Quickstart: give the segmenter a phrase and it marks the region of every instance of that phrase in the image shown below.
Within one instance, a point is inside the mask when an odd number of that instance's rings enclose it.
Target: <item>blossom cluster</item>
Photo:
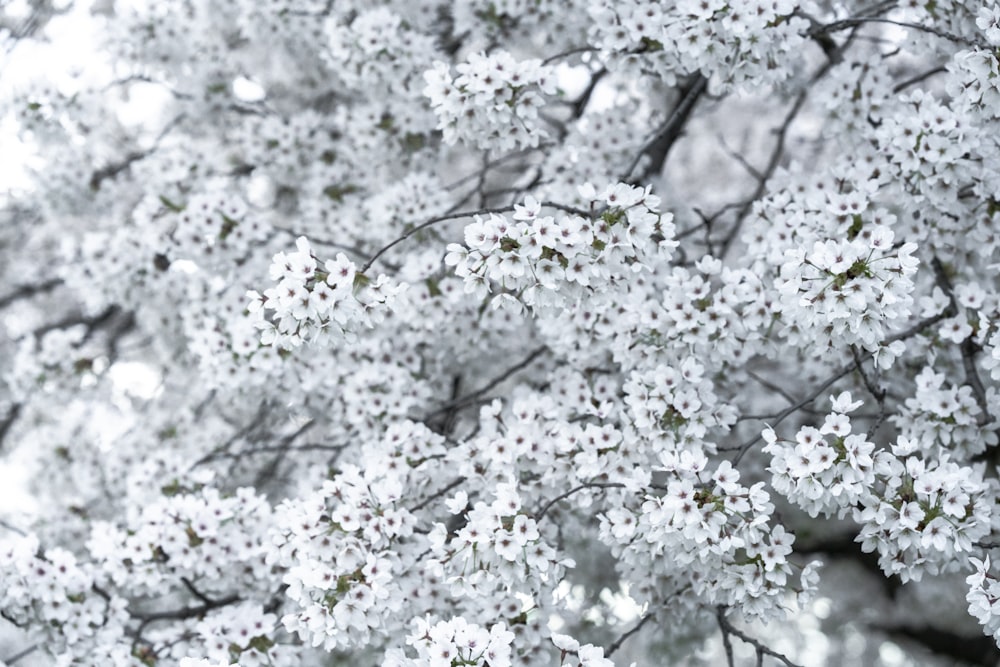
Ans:
[[[486,150],[508,151],[525,147],[536,147],[548,134],[540,122],[538,111],[542,104],[541,95],[555,94],[555,78],[550,68],[537,60],[518,61],[504,50],[488,54],[471,54],[467,62],[456,65],[458,76],[453,78],[450,66],[438,60],[424,75],[427,85],[424,91],[439,119],[438,126],[446,143],[464,142]]]
[[[649,0],[630,0],[626,2],[595,0],[588,5],[592,21],[590,40],[614,67],[647,71],[667,81],[675,82],[677,77],[701,71],[717,80],[719,86],[727,88],[745,82],[778,81],[789,74],[788,68],[774,66],[801,46],[808,23],[794,14],[797,4],[794,0],[758,1],[747,3],[728,3],[723,0],[683,0],[668,6]]]
[[[433,552],[441,564],[441,569],[452,589],[471,599],[489,599],[498,588],[503,596],[510,597],[515,590],[527,594],[536,593],[541,587],[540,581],[559,580],[562,569],[574,566],[571,559],[559,560],[555,549],[544,541],[534,517],[522,509],[522,499],[514,483],[499,483],[493,492],[494,500],[490,503],[480,501],[468,508],[468,495],[463,491],[449,501],[449,510],[460,517],[465,524],[451,535],[446,524],[436,523],[429,536]]]
[[[936,458],[928,458],[918,437],[913,439],[901,435],[890,449],[878,448],[863,434],[853,434],[850,414],[863,404],[846,392],[831,398],[832,410],[819,429],[805,425],[796,433],[795,442],[779,440],[771,428],[764,430],[765,452],[771,455],[772,484],[776,490],[812,516],[837,514],[840,518],[850,514],[860,527],[857,539],[865,552],[878,551],[880,568],[888,575],[899,575],[903,581],[920,580],[924,573],[934,574],[956,568],[955,555],[971,552],[974,543],[990,532],[989,505],[990,483],[984,481],[980,471],[969,474],[951,460],[948,452],[936,452]]]
[[[980,472],[960,466],[944,455],[938,461],[904,455],[913,447],[902,438],[892,451],[899,457],[882,481],[884,490],[878,495],[868,493],[854,511],[854,520],[863,525],[857,538],[865,552],[878,551],[880,568],[888,575],[898,574],[902,581],[920,580],[924,573],[935,574],[944,571],[956,571],[960,566],[956,559],[971,552],[975,543],[991,532],[990,506],[996,485],[983,479]]]
[[[1000,645],[1000,609],[997,604],[1000,599],[1000,578],[990,573],[991,559],[987,554],[983,559],[971,558],[970,561],[975,571],[967,577],[966,582],[969,586],[969,591],[966,598],[969,613],[976,618],[983,627],[983,632],[987,635],[991,635]]]
[[[711,368],[726,363],[736,363],[751,356],[760,346],[767,328],[771,324],[774,309],[759,277],[749,270],[734,270],[724,267],[717,258],[706,256],[695,263],[695,271],[677,266],[668,274],[659,277],[657,288],[643,298],[628,302],[629,311],[634,311],[634,318],[621,318],[634,326],[620,333],[615,350],[619,358],[636,357],[628,349],[646,349],[654,358],[659,351],[677,351],[682,349]]]
[[[511,644],[515,635],[508,630],[504,623],[498,623],[487,628],[467,622],[464,618],[459,617],[451,620],[432,623],[427,619],[414,618],[412,631],[406,642],[416,650],[416,658],[407,657],[402,650],[388,651],[381,667],[419,667],[434,665],[449,666],[458,664],[473,667],[509,667],[513,665]]]
[[[241,196],[225,192],[206,192],[192,196],[182,203],[173,201],[165,196],[157,197],[155,213],[142,206],[137,210],[136,223],[141,226],[158,228],[166,238],[152,238],[148,240],[151,246],[166,252],[156,268],[162,271],[174,260],[194,261],[203,268],[211,268],[247,253],[252,244],[261,242],[269,233],[271,227],[255,217]]]
[[[703,454],[684,452],[663,454],[659,468],[668,478],[656,493],[648,493],[640,505],[610,510],[601,518],[601,538],[614,546],[622,561],[622,568],[639,581],[652,575],[660,578],[659,586],[690,591],[698,599],[721,605],[738,604],[746,616],[768,616],[785,601],[787,592],[797,592],[803,601],[815,592],[817,560],[811,563],[801,572],[797,584],[792,578],[792,565],[788,559],[795,538],[781,525],[769,525],[774,508],[762,481],[747,487],[740,483],[740,473],[725,460],[712,470]],[[647,601],[654,603],[664,592],[649,591]],[[647,568],[651,573],[640,579],[637,573]],[[642,591],[632,596],[642,600]]]
[[[776,286],[782,297],[782,309],[793,317],[795,326],[801,330],[821,334],[825,339],[843,344],[855,344],[873,352],[879,349],[886,335],[887,326],[894,321],[904,321],[909,316],[914,286],[912,279],[919,261],[914,255],[916,243],[905,243],[898,248],[893,245],[894,234],[890,228],[876,225],[865,233],[839,240],[816,241],[810,251],[803,248],[788,251]],[[841,202],[852,211],[851,197],[837,197],[830,207],[839,214]]]
[[[28,536],[4,540],[0,545],[0,602],[4,618],[15,624],[37,626],[53,654],[62,654],[68,663],[75,658],[85,656],[97,645],[114,645],[124,640],[125,599],[102,596],[95,590],[95,570],[89,566],[79,562],[71,552],[61,548],[41,549],[37,537]]]
[[[1000,400],[1000,6],[975,0],[841,3],[782,0],[383,0],[190,1],[176,4],[0,3],[0,42],[13,64],[82,18],[101,25],[109,60],[42,83],[0,85],[0,143],[13,124],[29,154],[24,189],[0,193],[0,472],[27,467],[38,506],[23,514],[0,497],[0,614],[43,664],[127,667],[284,667],[335,662],[403,667],[609,667],[613,660],[680,664],[734,634],[778,661],[799,623],[775,624],[817,592],[864,630],[903,628],[915,642],[969,635],[977,620],[1000,643],[1000,585],[991,569],[1000,528],[997,423]],[[863,586],[878,625],[836,583],[844,571],[890,584]],[[965,613],[918,617],[937,597],[968,603]],[[813,552],[837,554],[819,583]],[[0,661],[21,662],[20,645]]]
[[[379,81],[385,95],[405,95],[409,97],[419,95],[420,91],[413,89],[420,73],[427,69],[437,53],[431,36],[414,29],[400,14],[384,6],[360,11],[347,26],[334,19],[328,21],[326,29],[329,39],[329,48],[326,55],[338,76],[352,89],[367,89],[373,81]]]
[[[998,440],[997,434],[992,428],[984,427],[980,420],[984,415],[969,385],[947,385],[945,373],[937,373],[928,365],[915,378],[915,394],[906,399],[898,414],[891,417],[903,437],[916,444],[928,454],[936,454],[940,451],[960,454],[964,458],[979,455],[988,447],[995,446]]]
[[[244,487],[232,495],[223,495],[215,487],[189,488],[183,483],[175,481],[162,487],[160,500],[150,503],[122,526],[102,521],[94,521],[87,545],[92,557],[102,563],[104,575],[119,586],[131,585],[133,591],[153,592],[178,583],[181,578],[199,582],[205,593],[223,593],[237,581],[247,587],[268,587],[270,578],[265,560],[265,549],[258,534],[270,524],[271,509],[262,496]]]
[[[519,303],[540,309],[565,307],[582,297],[612,289],[648,267],[649,262],[665,260],[676,245],[671,214],[659,212],[659,198],[642,189],[620,183],[606,187],[599,195],[593,186],[584,186],[580,193],[589,204],[589,210],[552,216],[543,214],[543,205],[531,196],[518,206],[511,221],[505,215],[492,214],[487,218],[479,218],[465,228],[465,245],[449,244],[445,260],[465,282],[465,291],[481,298],[497,289],[494,306]]]
[[[869,441],[865,434],[853,433],[850,416],[863,402],[852,400],[850,392],[844,392],[835,398],[831,397],[832,409],[819,429],[812,426],[804,426],[796,433],[794,441],[780,440],[770,427],[763,432],[766,443],[763,451],[772,456],[769,468],[774,489],[814,517],[821,513],[828,516],[835,513],[842,517],[874,488],[877,474],[887,475],[894,461],[893,457],[883,450],[875,451],[875,444]]]
[[[403,605],[400,577],[403,564],[393,547],[413,534],[415,518],[405,505],[408,481],[422,465],[431,465],[443,452],[442,438],[421,425],[401,422],[389,428],[373,454],[381,464],[364,469],[346,464],[334,477],[323,482],[319,490],[301,499],[287,500],[276,508],[279,529],[275,531],[269,562],[283,568],[288,598],[299,607],[282,618],[283,627],[313,645],[330,649],[367,645],[375,634],[384,636],[400,624],[395,615]]]
[[[693,358],[688,358],[676,365],[660,365],[644,371],[633,371],[622,387],[625,394],[624,403],[628,406],[630,424],[657,449],[670,450],[714,451],[715,445],[706,437],[711,430],[725,431],[736,422],[737,412],[732,406],[722,403],[715,394],[711,380],[705,376],[705,368]]]
[[[206,661],[227,666],[234,660],[238,660],[239,667],[262,667],[283,662],[280,648],[276,648],[274,640],[276,624],[276,615],[264,611],[261,603],[245,602],[214,610],[196,624],[195,631],[203,646],[201,654],[208,657]]]
[[[307,341],[325,341],[329,335],[350,336],[381,321],[392,308],[396,297],[405,289],[405,285],[394,285],[386,275],[380,275],[374,282],[358,270],[356,264],[340,252],[335,259],[327,261],[321,269],[307,239],[300,236],[296,242],[296,252],[275,254],[268,274],[277,286],[267,289],[262,295],[256,291],[248,291],[247,296],[250,300],[248,310],[256,316],[255,325],[260,331],[261,344],[279,347],[296,347]]]

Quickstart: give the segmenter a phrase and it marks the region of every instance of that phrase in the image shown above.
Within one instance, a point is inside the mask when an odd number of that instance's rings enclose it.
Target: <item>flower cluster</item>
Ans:
[[[970,587],[966,597],[969,612],[983,627],[984,634],[992,637],[1000,646],[1000,588],[1000,578],[990,574],[991,560],[988,554],[982,560],[975,558],[969,558],[975,571],[967,577],[966,582]]]
[[[592,217],[579,214],[543,215],[543,205],[531,196],[517,207],[512,220],[496,213],[465,227],[465,246],[450,243],[445,260],[465,282],[467,292],[483,298],[495,288],[500,292],[494,299],[494,306],[520,302],[531,307],[564,307],[585,296],[606,291],[628,283],[629,277],[649,267],[644,263],[669,259],[671,249],[676,246],[671,215],[659,213],[659,198],[642,189],[620,183],[606,187],[599,195],[592,186],[581,187],[581,195],[588,201]]]
[[[934,455],[939,451],[958,453],[964,458],[981,454],[987,447],[997,445],[998,437],[994,429],[981,426],[979,419],[982,412],[969,385],[947,385],[945,373],[935,373],[933,367],[927,366],[915,378],[916,391],[913,396],[906,399],[898,414],[890,418],[899,430],[902,436],[919,445],[926,453]]]
[[[971,474],[949,459],[948,452],[935,452],[938,458],[926,459],[919,440],[900,436],[891,450],[879,449],[862,434],[853,434],[850,414],[863,404],[846,392],[832,398],[832,411],[819,429],[806,425],[797,432],[794,442],[779,440],[771,428],[764,430],[765,452],[771,454],[772,484],[776,490],[814,517],[820,514],[843,517],[850,513],[861,526],[857,539],[865,552],[878,551],[880,566],[887,575],[897,574],[904,580],[919,580],[925,572],[936,574],[942,569],[955,569],[954,554],[970,552],[972,544],[990,531],[988,489],[979,472]]]
[[[789,68],[776,66],[802,45],[808,24],[804,19],[793,15],[796,7],[794,0],[761,1],[736,3],[719,0],[683,0],[667,6],[651,0],[630,0],[626,2],[595,0],[589,6],[592,23],[590,40],[614,68],[639,69],[673,83],[676,77],[700,71],[716,77],[720,86],[726,87],[750,81],[778,81],[789,75]]]
[[[819,429],[812,426],[804,426],[796,433],[794,442],[780,440],[769,427],[762,433],[767,443],[763,450],[771,456],[772,485],[777,492],[783,495],[814,517],[821,513],[828,516],[836,512],[841,518],[869,493],[875,482],[877,472],[885,475],[894,459],[883,450],[875,451],[875,445],[863,434],[853,433],[849,414],[861,406],[862,401],[853,401],[849,392],[844,392],[835,398],[831,396],[832,410]]]
[[[333,160],[335,143],[332,138],[334,129],[329,119],[309,109],[283,117],[269,115],[261,117],[253,116],[247,119],[239,129],[246,138],[241,158],[254,167],[257,174],[266,176],[277,184],[288,187],[298,186],[310,171],[322,167],[330,168]]]
[[[213,662],[212,660],[200,658],[185,657],[180,659],[179,667],[242,667],[237,663],[232,663],[227,659],[225,659]]]
[[[286,570],[287,595],[299,608],[281,618],[285,628],[315,646],[323,646],[325,650],[369,644],[374,633],[385,634],[397,625],[394,616],[402,604],[399,576],[401,566],[395,543],[413,534],[415,518],[403,505],[409,477],[421,466],[442,456],[442,439],[421,425],[403,422],[390,427],[370,456],[380,462],[365,469],[346,464],[333,478],[324,481],[321,488],[303,499],[285,501],[276,509],[278,524],[270,561]]]
[[[554,645],[562,652],[559,666],[574,667],[613,667],[613,662],[604,656],[604,649],[590,644],[581,645],[579,641],[567,635],[559,634],[553,634],[551,639]],[[576,661],[566,662],[567,654],[574,654],[577,659]]]
[[[229,587],[238,583],[249,588],[267,588],[270,582],[269,569],[265,563],[265,547],[259,535],[270,523],[271,510],[265,499],[250,489],[240,489],[233,495],[222,495],[217,488],[207,487],[194,491],[175,481],[163,487],[161,499],[150,503],[121,528],[108,522],[94,521],[87,546],[92,556],[100,563],[106,576],[120,586],[130,585],[135,592],[151,592],[178,585],[181,578],[197,581],[205,593],[227,593]]]
[[[619,358],[635,357],[636,342],[649,351],[674,351],[685,349],[691,356],[716,367],[726,363],[737,363],[750,357],[759,346],[773,315],[770,299],[759,278],[752,271],[724,269],[718,259],[707,256],[695,264],[696,271],[677,266],[668,274],[659,277],[663,289],[652,292],[645,300],[629,304],[637,316],[636,325],[619,337],[616,352]]]
[[[859,3],[786,0],[267,0],[107,3],[25,13],[43,2],[0,2],[0,40],[17,78],[69,28],[101,23],[108,59],[40,84],[0,84],[0,145],[19,132],[26,157],[24,187],[0,194],[0,478],[28,467],[32,509],[0,493],[0,612],[16,642],[0,659],[20,664],[28,646],[59,667],[281,667],[332,663],[417,667],[609,667],[612,658],[677,665],[733,634],[780,662],[803,662],[798,623],[772,624],[818,587],[813,552],[837,553],[828,583],[831,619],[851,617],[858,626],[927,627],[914,641],[974,625],[964,614],[922,614],[932,596],[960,601],[1000,641],[1000,584],[991,565],[1000,531],[997,412],[1000,401],[1000,6],[978,0],[888,1],[867,16]],[[835,577],[874,561],[895,584],[863,591],[879,619],[855,611]]]
[[[183,204],[162,196],[153,202],[154,210],[141,206],[136,213],[136,223],[142,227],[151,227],[160,230],[166,239],[155,237],[148,239],[149,244],[163,253],[163,257],[155,261],[154,267],[163,272],[172,260],[192,260],[203,268],[214,267],[221,261],[227,261],[246,254],[251,244],[261,242],[269,232],[269,227],[250,213],[248,205],[240,196],[225,192],[207,192],[191,196]]]
[[[41,549],[37,537],[29,536],[0,541],[0,605],[5,619],[19,626],[37,626],[53,654],[62,654],[66,665],[89,654],[98,646],[110,657],[113,652],[120,661],[125,652],[124,623],[127,618],[125,599],[100,594],[95,588],[95,569],[78,561],[73,554],[62,548]]]
[[[439,57],[432,37],[417,30],[403,20],[400,14],[384,6],[360,11],[349,25],[342,25],[332,18],[325,28],[329,37],[329,50],[326,54],[337,76],[352,89],[370,89],[370,82],[377,81],[384,87],[379,92],[385,96],[404,95],[408,97],[419,95],[419,90],[411,90],[421,71],[426,70],[435,56]]]
[[[389,651],[381,667],[410,667],[462,665],[472,667],[509,667],[513,665],[511,645],[515,636],[504,623],[494,624],[488,628],[467,622],[464,618],[458,617],[450,620],[433,623],[428,619],[415,617],[411,634],[407,636],[407,643],[416,650],[417,658],[408,658],[402,650]]]
[[[493,492],[494,500],[490,503],[479,501],[469,509],[467,494],[463,491],[449,501],[449,508],[453,514],[460,516],[464,525],[452,534],[444,523],[436,523],[429,536],[433,552],[440,562],[452,587],[471,599],[490,596],[494,590],[510,587],[528,595],[538,590],[538,580],[557,580],[562,569],[573,566],[572,560],[558,560],[556,551],[542,538],[535,519],[522,508],[522,499],[514,483],[500,483]]]
[[[886,328],[894,321],[902,322],[909,316],[914,286],[912,279],[919,262],[913,255],[917,248],[915,243],[905,243],[899,248],[893,245],[894,233],[888,227],[876,225],[853,237],[837,240],[816,241],[810,251],[802,248],[788,250],[776,286],[782,296],[782,310],[792,316],[797,329],[813,332],[838,345],[855,344],[873,352],[878,350],[886,335]],[[865,208],[864,199],[847,196],[833,198],[830,204],[833,215],[858,214]]]
[[[888,575],[898,574],[902,581],[920,580],[924,573],[937,574],[942,571],[955,571],[961,566],[956,558],[972,551],[973,545],[991,532],[991,507],[995,484],[983,480],[982,473],[956,464],[945,453],[937,460],[910,455],[914,449],[913,444],[901,437],[892,450],[896,457],[881,481],[879,494],[867,493],[854,511],[854,520],[863,525],[857,538],[865,552],[878,551],[880,568]]]
[[[621,554],[622,564],[639,572],[647,568],[670,583],[669,587],[689,589],[701,600],[714,604],[738,604],[746,616],[768,616],[784,603],[786,593],[793,590],[807,597],[815,587],[814,570],[820,563],[814,562],[800,574],[798,587],[791,579],[792,567],[788,560],[794,539],[781,525],[768,525],[774,508],[762,481],[747,487],[740,483],[740,473],[726,460],[712,470],[705,455],[683,452],[663,455],[659,470],[666,474],[667,482],[660,492],[648,494],[638,509],[626,508],[606,513],[601,522],[601,540],[616,546],[615,552]],[[651,591],[652,601],[662,593]]]
[[[279,659],[273,638],[277,619],[274,614],[265,612],[259,603],[247,602],[228,606],[210,613],[196,625],[196,632],[204,647],[204,653],[209,659],[227,665],[233,660],[238,659],[239,667],[261,667],[274,664],[274,659]]]
[[[305,237],[298,237],[295,252],[275,254],[270,269],[270,278],[278,284],[266,290],[263,295],[255,291],[247,292],[250,302],[247,310],[256,315],[255,326],[261,330],[261,344],[282,347],[296,347],[307,341],[326,341],[328,335],[352,336],[365,327],[371,327],[382,320],[391,309],[395,298],[405,289],[405,285],[392,285],[388,276],[380,275],[374,282],[358,270],[355,264],[342,253],[325,263],[325,270],[318,268],[318,261]],[[266,317],[269,310],[272,317]]]
[[[720,402],[714,392],[712,380],[704,376],[704,367],[691,357],[676,366],[661,365],[644,371],[633,371],[623,386],[625,405],[629,408],[630,421],[638,433],[654,442],[658,450],[686,450],[714,452],[715,445],[706,439],[710,429],[720,428],[725,431],[736,422],[737,412],[733,407]]]
[[[438,61],[424,75],[427,85],[424,91],[439,119],[439,126],[446,143],[465,142],[485,150],[508,151],[538,144],[547,134],[539,122],[538,110],[542,105],[540,94],[551,95],[555,93],[555,78],[550,68],[537,60],[518,61],[509,53],[501,51],[490,54],[472,54],[468,61],[457,66],[458,77],[453,78],[449,64]]]

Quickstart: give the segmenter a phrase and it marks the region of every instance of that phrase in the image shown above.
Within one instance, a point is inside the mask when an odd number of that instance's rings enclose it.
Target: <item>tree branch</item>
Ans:
[[[707,89],[707,80],[702,74],[695,74],[679,91],[680,97],[669,118],[642,147],[619,180],[629,182],[634,185],[642,183],[662,167],[670,150],[681,134],[697,101]],[[650,162],[641,174],[630,180],[630,176],[644,156],[649,156]]]
[[[571,496],[580,491],[593,488],[603,489],[612,488],[623,488],[626,486],[621,483],[606,483],[590,482],[582,484],[567,491],[551,499],[538,511],[533,515],[536,522],[541,520],[553,505]]]
[[[970,387],[981,411],[981,415],[978,420],[979,426],[983,426],[990,422],[991,416],[984,386],[978,374],[975,364],[975,355],[979,352],[971,334],[960,345],[960,352],[965,375],[966,385]],[[937,284],[942,289],[949,299],[951,316],[957,316],[962,313],[955,298],[952,285],[947,275],[945,268],[937,255],[932,258],[931,264],[934,271]]]
[[[475,402],[484,395],[517,372],[522,370],[533,362],[540,356],[549,350],[544,345],[537,348],[521,361],[513,366],[508,368],[490,381],[484,386],[466,395],[446,403],[424,416],[421,420],[426,422],[441,414],[464,407]]]
[[[812,391],[803,399],[787,408],[776,415],[771,426],[778,424],[790,415],[814,400],[836,382],[856,368],[853,362],[837,371]],[[751,447],[761,440],[763,436],[759,432],[757,435],[740,445],[737,449],[737,453],[732,462],[735,467]]]
[[[442,222],[481,215],[510,213],[515,209],[512,205],[494,208],[483,208],[472,211],[449,213],[434,217],[414,225],[400,236],[376,252],[365,264],[358,273],[365,273],[374,263],[380,257],[390,249],[401,243],[420,231]],[[589,218],[593,216],[592,212],[583,210],[553,202],[542,202],[541,206],[569,212]]]
[[[641,630],[644,625],[651,620],[654,616],[652,612],[646,612],[634,627],[627,631],[615,640],[608,648],[605,652],[605,657],[609,657],[618,650],[627,639]]]
[[[63,280],[59,278],[54,278],[38,283],[25,285],[17,287],[10,293],[0,298],[0,310],[21,299],[29,298],[37,294],[48,292],[63,284]]]
[[[2,660],[0,663],[9,667],[38,650],[39,644],[34,644],[16,654]]]
[[[801,667],[785,656],[771,649],[756,639],[749,636],[735,627],[726,617],[726,607],[721,605],[716,608],[716,616],[722,635],[729,666],[734,666],[732,647],[728,635],[733,635],[754,647],[757,655],[757,664],[761,666],[764,654],[773,657],[788,667]]]

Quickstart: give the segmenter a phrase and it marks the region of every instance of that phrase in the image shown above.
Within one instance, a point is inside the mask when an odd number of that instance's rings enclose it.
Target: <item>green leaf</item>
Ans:
[[[237,221],[223,214],[222,213],[223,225],[219,235],[219,240],[225,240],[239,224]]]
[[[332,200],[341,204],[345,196],[357,192],[358,190],[357,186],[351,184],[344,185],[333,185],[326,187],[322,193]]]
[[[174,212],[180,212],[184,210],[184,206],[182,206],[173,202],[163,195],[159,195],[159,200],[163,203],[165,207]]]
[[[275,642],[265,635],[260,635],[251,639],[247,647],[249,649],[254,649],[262,653],[267,653],[275,644]]]

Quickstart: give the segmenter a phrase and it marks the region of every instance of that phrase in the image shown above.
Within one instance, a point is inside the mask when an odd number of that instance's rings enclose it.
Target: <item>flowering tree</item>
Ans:
[[[82,18],[99,27],[101,50],[70,77],[6,86],[0,107],[35,154],[34,183],[5,197],[0,245],[0,453],[30,475],[35,510],[6,512],[0,525],[0,662],[64,665],[312,665],[455,666],[758,663],[872,662],[885,641],[921,660],[996,665],[1000,638],[1000,481],[1000,4],[980,1],[614,0],[304,0],[57,4],[39,0],[4,5],[0,33],[7,71],[59,44],[59,27]]]

